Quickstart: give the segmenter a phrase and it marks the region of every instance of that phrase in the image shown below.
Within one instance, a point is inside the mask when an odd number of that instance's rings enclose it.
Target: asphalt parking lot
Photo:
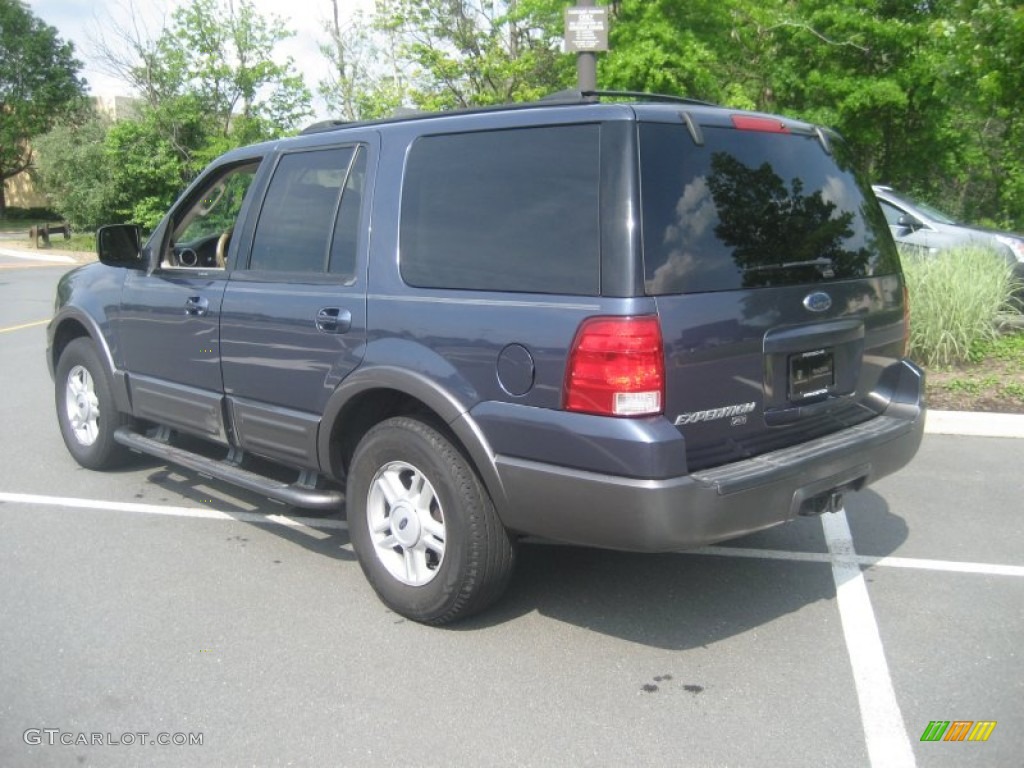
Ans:
[[[910,468],[847,500],[846,514],[807,519],[697,553],[644,556],[526,543],[508,596],[489,613],[447,629],[430,629],[394,616],[375,598],[355,561],[341,516],[313,517],[142,457],[120,472],[101,474],[79,468],[64,449],[53,413],[53,387],[42,356],[55,283],[67,265],[14,258],[0,253],[0,392],[0,766],[126,765],[707,766],[1018,766],[1024,753],[1024,439],[932,433]],[[931,721],[996,722],[987,741],[920,741]],[[994,428],[1024,432],[1017,420],[995,419]]]

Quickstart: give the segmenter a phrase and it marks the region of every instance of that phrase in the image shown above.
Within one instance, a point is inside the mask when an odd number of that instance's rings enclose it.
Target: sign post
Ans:
[[[607,7],[594,7],[594,0],[577,0],[579,5],[565,9],[565,47],[567,52],[574,52],[578,53],[577,64],[578,84],[581,92],[592,92],[596,90],[596,52],[608,50],[608,16]]]

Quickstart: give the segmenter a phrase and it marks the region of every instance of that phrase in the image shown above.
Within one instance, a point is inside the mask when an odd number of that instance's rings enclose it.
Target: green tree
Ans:
[[[33,137],[48,130],[64,116],[81,107],[86,82],[77,76],[82,65],[74,57],[73,45],[60,39],[55,29],[42,22],[19,0],[0,0],[0,217],[6,210],[3,182],[29,169],[34,158],[29,142]]]
[[[118,159],[111,171],[113,202],[117,218],[137,223],[148,230],[154,227],[183,188],[204,166],[203,160],[197,159],[195,147],[206,147],[201,114],[192,110],[190,119],[182,112],[170,119],[161,110],[144,110],[140,118],[118,122],[109,131],[105,144],[108,156]]]
[[[101,225],[116,220],[117,211],[114,200],[113,176],[116,165],[106,144],[109,127],[108,120],[94,114],[79,124],[62,124],[32,141],[37,151],[36,168],[38,186],[44,191],[52,207],[78,231],[92,230]]]
[[[615,6],[610,32],[610,52],[599,57],[598,87],[678,95],[715,102],[729,102],[736,106],[754,106],[744,82],[757,70],[749,65],[735,67],[729,78],[725,76],[734,60],[740,66],[743,49],[737,42],[738,27],[734,22],[733,1],[694,0],[686,3],[677,0],[624,0]]]
[[[784,0],[621,0],[611,26],[612,51],[600,59],[599,84],[603,87],[669,92],[733,106],[781,113],[837,128],[846,138],[859,164],[871,178],[917,194],[968,220],[986,220],[1007,228],[1024,229],[1024,121],[1021,117],[1020,94],[1024,92],[1024,10],[1013,0],[809,0],[796,3]]]
[[[114,125],[105,140],[110,154],[119,159],[113,171],[116,208],[120,215],[151,228],[181,190],[213,158],[234,147],[281,136],[311,116],[310,95],[291,58],[276,55],[277,45],[293,35],[280,17],[262,17],[249,0],[195,0],[173,12],[170,24],[152,41],[127,30],[115,30],[115,40],[100,42],[101,55],[108,68],[143,96],[137,117]]]
[[[941,53],[936,62],[941,69],[942,96],[947,108],[946,128],[955,140],[950,173],[941,178],[929,177],[921,192],[969,220],[985,220],[993,225],[1024,231],[1024,118],[1021,114],[1021,97],[1024,92],[1024,6],[1008,0],[957,0],[949,3],[951,11],[933,25],[933,38]]]
[[[393,31],[386,32],[375,27],[372,19],[359,10],[344,26],[340,20],[338,0],[332,0],[332,18],[323,26],[329,37],[329,41],[320,45],[321,53],[327,58],[330,68],[328,77],[320,82],[318,89],[327,106],[335,116],[348,121],[379,118],[391,114],[408,100],[407,85],[402,69],[394,53],[397,43],[396,36]]]
[[[340,108],[343,116],[374,117],[385,113],[397,104],[435,110],[530,100],[571,84],[572,58],[561,53],[561,12],[569,4],[560,0],[379,0],[372,15],[356,18],[343,30],[336,21],[327,27],[332,41],[321,47],[332,64],[333,76],[320,87],[328,103]]]
[[[949,153],[948,137],[944,131],[946,103],[937,93],[939,74],[929,28],[938,11],[935,4],[888,0],[810,0],[800,6],[800,16],[788,19],[777,29],[778,45],[775,80],[777,97],[787,112],[818,123],[835,127],[843,133],[863,168],[874,179],[906,186],[905,181]]]
[[[600,88],[658,92],[682,95],[735,107],[780,113],[835,128],[846,137],[857,163],[874,182],[888,183],[932,201],[959,217],[1024,230],[1024,119],[1020,109],[1024,83],[1024,10],[1016,0],[618,0],[609,3],[611,50],[599,57],[598,82]],[[561,53],[562,12],[573,0],[379,0],[373,13],[342,30],[336,22],[326,51],[339,75],[324,86],[330,102],[347,118],[380,116],[397,104],[435,109],[532,99],[575,83],[573,57]]]

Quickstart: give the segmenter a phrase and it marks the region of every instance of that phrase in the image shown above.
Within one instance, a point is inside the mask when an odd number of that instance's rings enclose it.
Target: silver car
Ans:
[[[994,231],[962,224],[932,207],[886,187],[875,184],[872,188],[880,204],[896,242],[903,249],[932,254],[954,247],[971,244],[989,247],[1003,255],[1015,267],[1015,276],[1024,280],[1024,235],[1014,233]]]

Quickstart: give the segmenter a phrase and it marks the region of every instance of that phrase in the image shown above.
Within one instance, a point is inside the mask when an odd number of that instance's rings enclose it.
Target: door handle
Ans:
[[[350,330],[352,320],[351,311],[335,307],[321,308],[316,315],[315,325],[317,329],[323,333],[344,334]]]
[[[194,296],[186,299],[185,306],[185,314],[189,316],[202,316],[206,315],[209,306],[209,302],[206,298],[199,296]]]

